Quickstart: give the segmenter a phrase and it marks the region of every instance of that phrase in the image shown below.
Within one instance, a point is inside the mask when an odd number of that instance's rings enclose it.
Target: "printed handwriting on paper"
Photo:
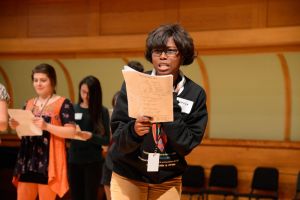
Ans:
[[[137,118],[139,116],[146,116],[151,117],[151,122],[168,122],[173,121],[173,75],[159,76],[153,76],[135,71],[131,70],[122,70],[123,75],[125,80],[127,93],[128,103],[128,108],[129,116],[133,118]]]

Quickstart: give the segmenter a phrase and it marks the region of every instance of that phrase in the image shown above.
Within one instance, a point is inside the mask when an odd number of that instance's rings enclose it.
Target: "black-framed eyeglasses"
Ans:
[[[179,52],[178,49],[153,49],[152,51],[152,55],[156,57],[158,57],[162,55],[163,52],[166,56],[170,57],[168,56],[177,56]]]

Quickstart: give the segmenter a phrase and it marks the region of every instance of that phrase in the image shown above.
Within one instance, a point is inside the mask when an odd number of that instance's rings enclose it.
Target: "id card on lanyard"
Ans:
[[[155,127],[155,137],[156,135],[155,139],[154,137],[156,145],[155,148],[154,153],[149,153],[148,156],[147,171],[150,172],[158,172],[159,170],[159,165],[160,153],[157,153],[158,147],[157,148],[160,139],[161,139],[160,131],[160,127],[156,122]]]
[[[148,160],[147,171],[150,172],[158,172],[159,168],[159,162],[160,154],[158,153],[149,153],[148,156]]]

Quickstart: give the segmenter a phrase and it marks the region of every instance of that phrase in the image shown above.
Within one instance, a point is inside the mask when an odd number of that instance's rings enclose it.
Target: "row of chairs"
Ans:
[[[235,165],[221,165],[217,164],[217,165],[212,166],[207,187],[205,184],[205,175],[203,166],[193,165],[189,166],[183,175],[182,179],[183,187],[183,194],[189,194],[191,200],[193,196],[197,194],[198,198],[207,199],[209,195],[223,195],[224,199],[230,195],[233,199],[237,199],[240,197],[245,197],[251,199],[261,199],[259,198],[268,199],[278,199],[278,194],[279,172],[277,168],[271,167],[257,167],[254,171],[252,179],[251,188],[249,193],[238,193],[237,189],[238,183],[238,171]],[[297,187],[297,191],[300,192],[300,171],[298,175]],[[299,197],[295,196],[295,200]]]

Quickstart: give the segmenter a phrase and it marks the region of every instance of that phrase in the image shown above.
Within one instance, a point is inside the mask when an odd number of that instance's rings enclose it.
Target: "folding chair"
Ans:
[[[251,191],[248,193],[241,194],[237,194],[237,197],[247,197],[250,199],[249,200],[253,198],[256,199],[278,199],[278,191],[279,175],[279,170],[273,167],[257,167],[254,171],[252,179],[251,187]]]
[[[196,199],[199,199],[200,195],[203,200],[204,198],[203,190],[205,186],[205,176],[204,169],[202,166],[196,165],[189,165],[184,173],[182,177],[182,184],[183,188],[182,190],[182,194],[186,194],[189,195],[190,199],[191,200],[193,196],[193,195],[197,195],[199,197]]]
[[[208,190],[205,190],[206,198],[207,200],[209,195],[223,195],[225,200],[227,196],[232,196],[234,200],[238,184],[238,171],[235,165],[224,165],[216,164],[218,165],[214,165],[211,169],[211,172],[209,178]]]
[[[298,173],[296,185],[296,192],[294,198],[294,200],[300,200],[300,170]]]

